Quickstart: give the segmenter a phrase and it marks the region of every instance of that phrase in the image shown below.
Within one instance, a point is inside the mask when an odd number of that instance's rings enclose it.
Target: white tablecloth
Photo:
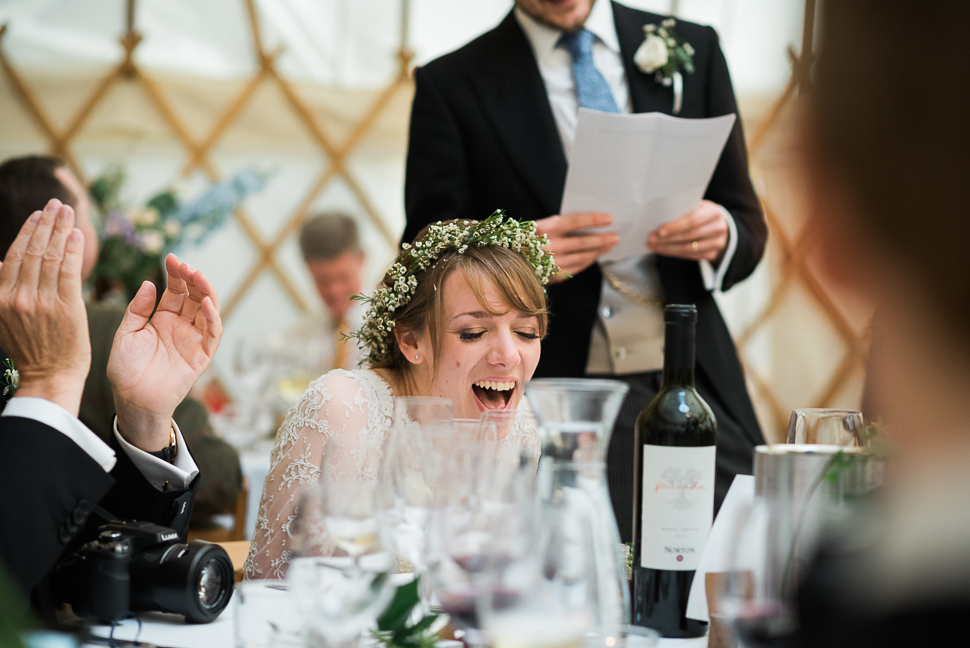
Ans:
[[[114,635],[115,639],[137,640],[154,644],[162,648],[235,648],[234,604],[231,602],[224,612],[214,622],[207,624],[186,624],[181,616],[159,613],[143,613],[139,615],[142,621],[142,628],[139,634],[137,621],[133,619],[124,621],[115,628]],[[707,636],[693,639],[662,639],[659,644],[659,648],[703,648],[707,646]],[[94,633],[108,637],[110,626],[99,625],[94,627]],[[99,644],[89,644],[93,647]]]

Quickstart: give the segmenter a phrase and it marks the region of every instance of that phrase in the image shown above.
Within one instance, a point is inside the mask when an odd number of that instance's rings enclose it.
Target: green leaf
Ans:
[[[391,631],[403,627],[410,615],[411,611],[420,601],[418,590],[419,578],[398,587],[393,600],[387,609],[378,620],[378,629],[382,631]]]

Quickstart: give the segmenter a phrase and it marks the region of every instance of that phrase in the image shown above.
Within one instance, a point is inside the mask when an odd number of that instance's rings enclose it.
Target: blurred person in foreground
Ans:
[[[965,257],[970,238],[970,210],[965,196],[970,165],[970,44],[965,32],[970,18],[970,3],[943,0],[833,0],[822,4],[821,42],[814,89],[807,97],[804,142],[812,219],[822,257],[831,277],[857,290],[860,299],[878,300],[880,347],[869,378],[883,416],[891,453],[885,488],[846,534],[823,549],[800,593],[800,646],[881,646],[952,645],[967,634],[966,620],[970,615],[970,337],[970,286],[965,277]]]
[[[98,237],[91,218],[91,203],[84,188],[72,171],[57,158],[45,154],[6,159],[0,166],[0,256],[5,255],[30,214],[42,209],[52,197],[73,208],[76,226],[83,233],[84,241],[81,276],[82,282],[87,280],[96,265],[99,253]],[[204,405],[187,396],[176,408],[174,417],[203,475],[198,488],[192,523],[192,528],[206,528],[211,525],[211,516],[230,509],[242,489],[242,472],[237,451],[213,433]],[[78,417],[82,423],[105,442],[110,442],[115,411],[115,399],[107,371],[109,356],[115,335],[125,315],[126,310],[87,302],[86,310],[91,349],[90,370],[85,381]]]
[[[166,258],[167,287],[156,309],[155,285],[145,281],[133,299],[114,338],[106,373],[112,384],[117,415],[107,444],[76,419],[92,355],[81,288],[84,238],[70,207],[55,199],[26,220],[0,266],[0,343],[19,371],[19,388],[0,416],[0,561],[24,593],[29,592],[35,608],[45,614],[54,610],[48,574],[62,556],[94,538],[104,512],[116,519],[149,521],[173,528],[184,538],[200,473],[171,414],[210,362],[222,337],[222,326],[214,290],[203,274],[170,255]]]
[[[363,356],[355,343],[343,337],[361,326],[366,308],[362,302],[352,301],[352,297],[361,293],[362,277],[366,256],[360,244],[357,224],[353,218],[342,213],[326,212],[309,218],[302,226],[299,235],[299,244],[304,261],[325,308],[324,321],[317,317],[310,318],[292,331],[294,337],[306,343],[304,353],[310,352],[318,374],[334,368],[355,369]]]

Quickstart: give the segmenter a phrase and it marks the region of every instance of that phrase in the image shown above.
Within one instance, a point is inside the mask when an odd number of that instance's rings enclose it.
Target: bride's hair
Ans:
[[[492,285],[508,308],[538,318],[538,335],[543,338],[547,332],[548,315],[543,288],[531,263],[520,253],[497,245],[479,247],[469,247],[461,253],[453,250],[443,253],[436,262],[416,275],[417,285],[413,297],[395,316],[395,333],[428,330],[435,358],[439,356],[441,334],[442,300],[442,287],[446,278],[453,272],[461,272],[485,311],[492,315],[499,315],[485,299],[485,285]],[[411,366],[400,349],[394,334],[387,357],[371,366],[406,373]],[[393,277],[386,275],[384,281],[393,283]],[[414,241],[421,240],[423,231]]]

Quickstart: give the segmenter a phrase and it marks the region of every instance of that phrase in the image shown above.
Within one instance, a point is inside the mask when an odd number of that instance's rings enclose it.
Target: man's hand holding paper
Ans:
[[[603,113],[581,109],[564,190],[561,214],[576,214],[597,211],[612,214],[613,226],[592,228],[592,232],[619,232],[621,241],[601,258],[608,261],[644,253],[645,245],[657,254],[718,262],[727,246],[728,227],[720,208],[712,202],[702,200],[735,120],[734,114],[708,119],[681,119],[658,113],[628,115]]]
[[[721,207],[711,201],[703,200],[697,208],[678,218],[659,227],[648,235],[646,244],[648,249],[655,254],[698,261],[705,260],[717,264],[721,261],[727,247],[729,235],[729,229]]]
[[[621,241],[618,234],[611,232],[595,233],[589,231],[592,227],[609,227],[612,223],[612,218],[609,214],[592,212],[573,214],[565,216],[555,215],[537,221],[537,233],[548,235],[549,245],[545,248],[552,253],[563,274],[574,275],[586,269]],[[565,277],[561,276],[551,280],[554,282],[563,281]]]

